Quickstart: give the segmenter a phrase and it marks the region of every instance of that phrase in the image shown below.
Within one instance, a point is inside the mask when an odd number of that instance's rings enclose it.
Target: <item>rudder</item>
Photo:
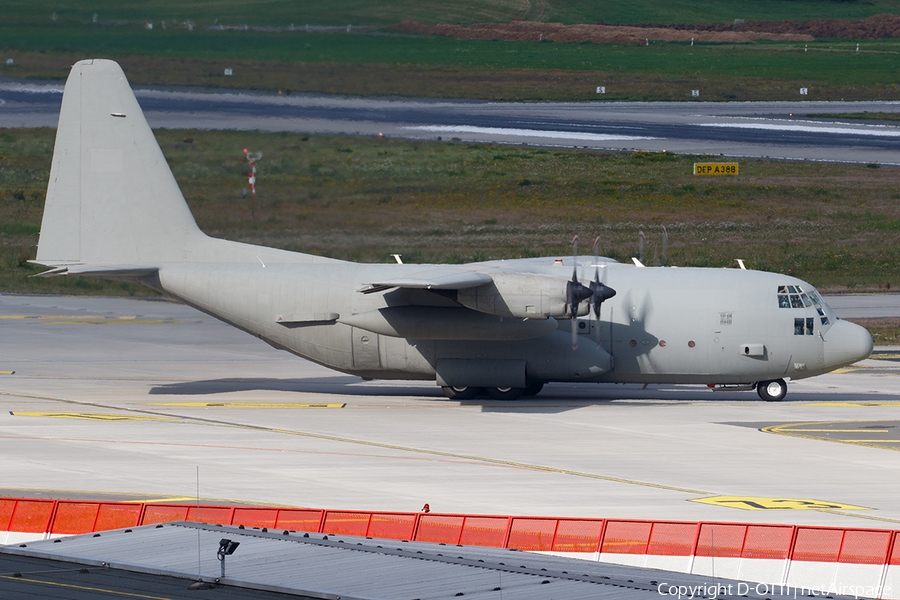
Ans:
[[[103,264],[151,265],[189,259],[193,247],[207,237],[199,230],[191,213],[121,68],[114,61],[95,59],[80,61],[74,65],[67,80],[63,97],[37,254],[35,262],[48,266]]]

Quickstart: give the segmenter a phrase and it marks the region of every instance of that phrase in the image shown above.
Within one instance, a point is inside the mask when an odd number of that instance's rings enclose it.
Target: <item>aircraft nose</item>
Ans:
[[[843,320],[837,320],[824,336],[824,358],[826,365],[835,368],[851,364],[857,361],[867,358],[872,352],[874,345],[872,338],[866,329],[853,323]]]

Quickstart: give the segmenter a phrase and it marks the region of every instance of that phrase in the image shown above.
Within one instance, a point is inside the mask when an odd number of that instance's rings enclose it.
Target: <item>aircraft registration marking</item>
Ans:
[[[871,508],[839,503],[808,499],[726,496],[714,496],[706,498],[694,499],[690,501],[695,502],[746,510],[832,510],[836,509],[851,510],[871,510]]]
[[[101,413],[56,412],[32,412],[10,411],[10,415],[18,416],[78,419],[84,420],[105,421],[172,421],[178,419],[170,417],[162,417],[138,415],[128,415]]]
[[[214,407],[237,408],[342,408],[347,405],[344,403],[264,403],[242,402],[224,402],[220,403],[212,402],[185,402],[183,403],[145,403],[145,405],[152,406],[193,407]]]

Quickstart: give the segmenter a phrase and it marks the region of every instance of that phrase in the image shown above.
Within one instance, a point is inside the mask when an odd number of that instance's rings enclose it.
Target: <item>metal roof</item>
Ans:
[[[498,600],[504,597],[520,600],[631,598],[660,598],[659,585],[714,586],[712,578],[502,549],[277,531],[177,522],[0,547],[0,553],[46,558],[151,575],[164,575],[191,580],[216,581],[225,586],[340,600],[436,600],[453,599]],[[241,543],[234,554],[226,557],[226,577],[221,578],[217,551],[222,538]],[[718,597],[779,597],[778,593],[755,594],[754,586],[738,595],[736,583],[718,579],[716,584],[734,584],[734,594],[720,593]],[[783,589],[786,598],[792,591]]]

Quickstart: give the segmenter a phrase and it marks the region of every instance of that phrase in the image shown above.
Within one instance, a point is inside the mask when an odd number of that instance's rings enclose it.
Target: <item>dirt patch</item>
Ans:
[[[482,23],[469,26],[444,24],[427,25],[414,21],[406,21],[393,25],[391,29],[469,39],[495,39],[511,41],[539,41],[641,44],[649,41],[688,41],[730,43],[751,43],[758,40],[797,41],[812,41],[817,38],[876,39],[900,37],[900,15],[880,14],[856,21],[817,19],[802,22],[786,21],[741,21],[730,24],[701,24],[661,26],[657,24],[643,24],[626,26],[603,23],[572,25],[515,20],[509,23]]]
[[[413,21],[405,21],[389,27],[392,29],[461,38],[515,41],[589,42],[596,43],[643,44],[649,40],[660,41],[689,41],[729,43],[750,43],[759,39],[786,41],[813,41],[814,37],[808,34],[747,31],[712,31],[679,29],[672,27],[646,26],[623,26],[603,24],[566,25],[558,23],[544,23],[528,21],[513,21],[509,23],[485,23],[468,26],[439,24],[427,25]]]

